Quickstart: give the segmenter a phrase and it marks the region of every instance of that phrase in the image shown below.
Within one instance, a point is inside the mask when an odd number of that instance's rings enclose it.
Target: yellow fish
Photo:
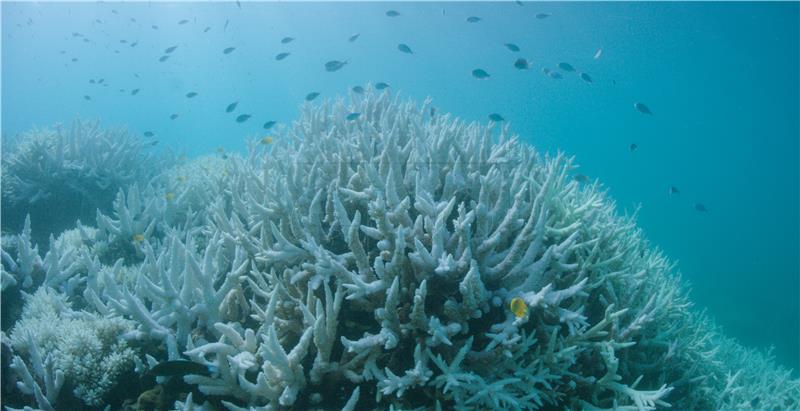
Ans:
[[[168,201],[170,201],[174,200],[174,193],[170,192],[167,192],[165,195],[165,199]]]
[[[510,305],[510,309],[514,315],[518,318],[524,317],[527,314],[528,308],[526,304],[522,298],[516,297],[511,300]]]
[[[133,237],[133,241],[136,242],[140,242],[144,241],[145,238],[143,234],[135,234]]]
[[[268,145],[273,143],[273,137],[269,136],[268,136],[261,139],[261,143],[265,145]]]
[[[181,182],[185,182],[186,180],[186,176],[181,175],[180,177],[179,175],[177,179]]]

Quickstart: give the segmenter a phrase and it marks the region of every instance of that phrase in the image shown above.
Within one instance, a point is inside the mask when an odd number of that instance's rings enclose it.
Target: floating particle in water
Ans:
[[[193,98],[197,96],[199,94],[196,92],[188,92],[185,96],[188,98]]]
[[[639,102],[635,102],[634,104],[634,108],[641,113],[649,115],[652,115],[652,113],[648,106],[647,106],[643,103]]]
[[[529,61],[524,58],[518,58],[514,63],[514,67],[521,70],[530,68],[530,64]]]
[[[242,123],[246,121],[252,117],[250,114],[241,114],[236,118],[236,122],[238,123]]]
[[[305,96],[305,100],[308,101],[312,101],[317,98],[320,94],[319,92],[310,92]]]
[[[504,44],[507,49],[513,52],[519,52],[520,50],[520,49],[516,44],[512,43],[506,43]]]
[[[137,95],[140,90],[141,89],[137,88],[132,90],[131,90],[130,94],[133,95]]]
[[[226,19],[224,26],[223,31],[227,31],[226,30],[229,24],[229,19]]]
[[[329,72],[334,72],[339,70],[347,64],[347,61],[344,61],[332,60],[325,63],[325,70]]]
[[[164,62],[170,58],[170,55],[164,55],[159,58],[159,62]]]
[[[276,61],[280,61],[284,59],[290,55],[290,53],[288,52],[283,52],[276,55],[275,58]]]
[[[389,17],[395,17],[400,16],[400,13],[398,11],[394,10],[389,10],[385,12],[385,15]]]
[[[143,133],[145,137],[153,137],[155,134],[151,131],[146,131]]]
[[[236,50],[236,47],[228,47],[223,50],[223,54],[229,54]]]
[[[699,212],[707,212],[709,211],[705,205],[699,202],[694,204],[694,209]]]
[[[349,38],[348,36],[348,40],[349,42],[353,42],[355,41],[360,37],[360,33],[354,33],[356,34],[352,34]]]
[[[91,101],[91,97],[88,95],[84,95],[83,98],[87,101]]]
[[[558,68],[566,72],[571,72],[575,71],[575,69],[571,64],[564,62],[560,62],[562,63],[558,63]]]
[[[281,39],[281,44],[287,44],[295,40],[293,37],[288,37],[288,36]]]
[[[175,46],[171,46],[167,48],[164,50],[164,54],[170,54],[175,51],[178,47],[176,44]]]
[[[171,114],[169,118],[171,119],[169,120],[174,120],[178,118],[180,116],[177,114]]]
[[[238,104],[238,100],[237,102],[230,103],[226,108],[225,111],[226,113],[230,113],[234,111],[236,108]]]
[[[573,177],[574,180],[581,183],[588,183],[589,181],[589,177],[583,174],[575,174]]]
[[[592,79],[587,73],[581,72],[579,75],[579,76],[584,82],[592,84],[591,83],[593,82]]]
[[[674,186],[670,186],[668,189],[668,195],[671,195],[669,196],[680,194],[680,192],[678,188]]]
[[[632,152],[636,151],[638,149],[638,145],[635,143],[631,143],[629,146],[629,150]]]
[[[482,69],[476,69],[472,70],[472,76],[478,79],[485,79],[490,77],[489,73]]]
[[[236,0],[236,4],[239,9],[241,9],[242,8],[240,0]]]
[[[361,86],[353,86],[351,90],[355,93],[359,94],[363,94],[365,91],[365,89]]]
[[[538,19],[545,19],[551,16],[550,14],[546,13],[539,13],[534,16]]]
[[[488,117],[489,119],[494,122],[501,122],[505,121],[504,117],[497,113],[492,113],[488,115]]]
[[[480,17],[474,16],[469,16],[471,17],[467,17],[466,20],[469,23],[476,23],[482,20]]]
[[[390,87],[391,86],[387,83],[383,82],[379,82],[375,84],[375,89],[378,90],[383,90]]]
[[[185,19],[178,21],[178,25],[184,25],[188,23],[190,21],[186,19]]]
[[[593,57],[593,59],[597,60],[598,59],[602,56],[603,50],[602,48],[599,48],[596,52]]]
[[[268,121],[263,124],[263,128],[266,130],[268,130],[274,126],[274,125],[278,122],[270,120],[272,121]]]
[[[359,118],[360,117],[360,113],[356,112],[351,112],[353,113],[349,113],[346,117],[346,120],[351,121],[353,121]]]
[[[413,54],[413,52],[410,47],[407,44],[401,43],[397,45],[397,49],[402,52],[408,54]]]

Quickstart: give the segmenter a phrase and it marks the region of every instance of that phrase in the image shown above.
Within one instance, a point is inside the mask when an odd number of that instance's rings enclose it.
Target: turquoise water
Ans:
[[[234,3],[2,3],[2,131],[4,138],[40,125],[69,122],[74,118],[101,119],[104,125],[124,125],[139,133],[151,130],[160,144],[194,156],[220,148],[243,151],[245,136],[264,136],[264,121],[292,122],[306,94],[317,90],[323,99],[345,94],[352,85],[385,81],[394,91],[419,100],[430,95],[440,112],[450,112],[465,119],[486,122],[488,113],[500,113],[523,139],[547,151],[561,150],[575,156],[583,174],[604,182],[622,210],[639,209],[639,221],[647,236],[670,256],[693,287],[692,296],[698,307],[706,307],[728,334],[753,347],[774,346],[778,361],[798,371],[800,344],[798,180],[799,3],[523,3],[242,3],[240,8]],[[566,61],[593,78],[591,86],[569,72],[560,81],[546,77],[540,69],[555,66]],[[349,62],[338,72],[325,72],[323,64],[332,58]],[[521,56],[532,61],[531,70],[516,70],[512,63]],[[637,100],[648,104],[654,115],[643,115],[632,108]],[[485,69],[492,77],[479,81],[470,74],[476,68]],[[179,46],[164,63],[157,61],[169,46]],[[414,54],[399,53],[397,43],[408,43]],[[240,112],[254,115],[242,124],[233,120]],[[227,104],[238,101],[237,114],[225,114]],[[502,45],[511,41],[522,49],[516,54]],[[692,209],[697,201],[709,208],[705,214]],[[383,14],[390,8],[402,14],[392,19]],[[292,53],[280,62],[273,57],[280,52]],[[682,193],[669,197],[668,187],[675,186]],[[468,16],[481,16],[478,23],[465,22]],[[287,35],[296,39],[287,45],[279,41]],[[361,33],[355,42],[346,41],[353,33]],[[108,87],[88,82],[102,78]],[[231,54],[222,54],[226,47],[237,47]],[[536,13],[547,13],[551,16],[537,20]]]

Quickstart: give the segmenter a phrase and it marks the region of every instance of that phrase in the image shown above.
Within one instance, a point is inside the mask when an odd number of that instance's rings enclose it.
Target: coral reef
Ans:
[[[188,359],[209,372],[182,376],[195,390],[174,405],[176,409],[214,409],[216,403],[229,410],[326,409],[555,409],[616,410],[693,409],[794,409],[800,407],[800,383],[765,355],[725,338],[708,318],[693,309],[673,264],[645,240],[633,216],[618,216],[613,202],[598,184],[583,184],[571,178],[572,160],[560,154],[543,156],[502,129],[487,128],[430,111],[430,100],[421,106],[373,91],[317,106],[305,104],[296,123],[269,142],[251,142],[249,154],[180,165],[145,185],[120,190],[110,214],[97,213],[97,229],[83,226],[55,241],[42,260],[43,285],[83,304],[81,316],[117,316],[125,341],[164,347],[135,360],[140,374],[167,361]],[[55,400],[51,392],[72,375],[70,367],[29,356],[34,373],[21,372],[21,384],[41,408]],[[26,269],[39,254],[22,233],[16,254],[4,254],[4,281],[27,282]],[[26,340],[16,331],[11,337],[17,357],[44,343]],[[30,327],[25,319],[14,330]],[[510,310],[512,300],[524,309]]]

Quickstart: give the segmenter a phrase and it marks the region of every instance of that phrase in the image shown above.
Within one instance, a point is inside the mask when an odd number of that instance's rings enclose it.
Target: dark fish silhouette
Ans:
[[[145,137],[153,137],[154,135],[155,134],[151,131],[146,131],[143,133]]]
[[[385,12],[386,16],[391,17],[396,17],[400,15],[400,14],[398,11],[394,10],[389,10]]]
[[[132,95],[136,95],[141,90],[138,88],[131,90],[130,94]]]
[[[353,42],[357,40],[360,36],[360,33],[356,33],[352,35],[348,38],[349,43],[350,42]]]
[[[159,62],[164,62],[170,58],[170,56],[168,55],[163,55],[163,56],[159,58]]]
[[[178,46],[176,45],[177,46],[172,46],[165,49],[164,52],[165,54],[169,54],[176,50]]]
[[[490,77],[489,73],[482,69],[474,69],[472,72],[472,76],[478,79],[485,79]]]
[[[471,16],[466,18],[466,21],[470,23],[476,23],[482,20],[480,19],[482,18],[475,16]]]
[[[90,84],[94,84],[97,82],[93,79],[90,79],[89,82]]]
[[[236,122],[238,123],[242,123],[246,121],[253,116],[249,115],[250,114],[241,114],[236,118]]]
[[[102,78],[98,80],[97,81],[98,84],[102,84],[104,81],[104,79]]]
[[[177,114],[173,114],[169,116],[170,120],[174,120],[178,118],[180,116]]]
[[[668,189],[668,195],[675,195],[680,194],[680,192],[678,188],[674,186],[670,186]]]
[[[634,103],[634,108],[638,111],[644,114],[652,115],[652,113],[648,106],[647,106],[643,103],[639,102],[635,102],[637,103]]]
[[[236,4],[239,9],[241,9],[242,8],[240,0],[236,0]]]
[[[226,113],[230,113],[234,111],[236,108],[238,104],[238,100],[237,102],[230,103],[226,108]]]
[[[505,46],[508,49],[513,52],[519,52],[520,50],[520,49],[516,44],[510,43],[506,43]]]
[[[226,19],[226,21],[224,25],[223,31],[227,31],[226,30],[229,24],[229,19]]]
[[[344,61],[332,60],[325,63],[325,70],[329,72],[334,72],[339,70],[347,64],[347,61]]]
[[[351,121],[358,119],[360,115],[360,113],[356,112],[351,112],[353,113],[349,113],[346,117],[346,120]]]
[[[293,41],[295,39],[292,37],[285,37],[281,39],[281,44],[287,44]]]
[[[401,43],[397,45],[397,49],[402,52],[405,53],[409,54],[413,54],[413,52],[410,47],[407,44]]]
[[[305,98],[306,101],[312,101],[320,95],[320,93],[318,92],[311,92],[306,95]]]
[[[571,72],[575,71],[574,67],[570,64],[565,62],[560,62],[562,63],[558,63],[558,67],[562,70],[566,72]]]
[[[705,205],[701,203],[695,203],[694,205],[694,209],[699,212],[707,212],[709,211]]]
[[[206,32],[210,31],[211,27],[206,27],[203,31],[203,33],[208,33]]]
[[[137,46],[138,44],[138,42],[134,42],[130,44],[131,49],[132,48]]]
[[[375,84],[375,89],[378,90],[382,90],[390,87],[391,86],[387,83],[383,82],[379,82]]]
[[[547,74],[550,78],[555,79],[562,79],[563,77],[561,73],[554,71],[549,71]]]
[[[190,92],[185,95],[188,98],[192,98],[197,96],[199,94],[196,92]]]
[[[492,113],[488,116],[491,121],[496,122],[500,122],[505,121],[504,117],[497,113]]]
[[[527,60],[523,58],[518,58],[514,63],[514,67],[521,70],[530,68],[530,64]]]
[[[189,22],[189,20],[183,19],[178,22],[178,25],[183,25]]]
[[[593,82],[592,79],[587,73],[581,72],[579,75],[579,76],[584,82],[592,84],[591,83]]]
[[[515,3],[519,6],[523,6],[523,5],[522,1],[518,0],[515,0]]]
[[[91,97],[88,95],[84,95],[83,98],[88,101],[91,101]]]
[[[550,17],[550,14],[546,13],[539,13],[534,16],[538,19],[544,19]]]
[[[263,124],[263,128],[267,130],[273,127],[276,123],[276,121],[268,121]]]
[[[227,47],[229,48],[225,48],[223,51],[224,54],[229,54],[235,50],[237,48],[233,47]]]
[[[152,25],[151,28],[155,30],[157,30],[160,28],[156,25]]]
[[[352,91],[358,94],[362,94],[366,91],[365,90],[362,86],[354,86],[353,88],[352,86]]]
[[[589,181],[589,177],[583,174],[575,174],[573,177],[574,180],[579,182],[582,183],[588,183]]]
[[[280,53],[275,56],[275,60],[279,61],[284,59],[290,55],[290,53],[288,52],[283,52],[281,53]]]
[[[638,145],[635,143],[631,143],[629,146],[630,151],[633,152],[637,150],[638,149]]]

